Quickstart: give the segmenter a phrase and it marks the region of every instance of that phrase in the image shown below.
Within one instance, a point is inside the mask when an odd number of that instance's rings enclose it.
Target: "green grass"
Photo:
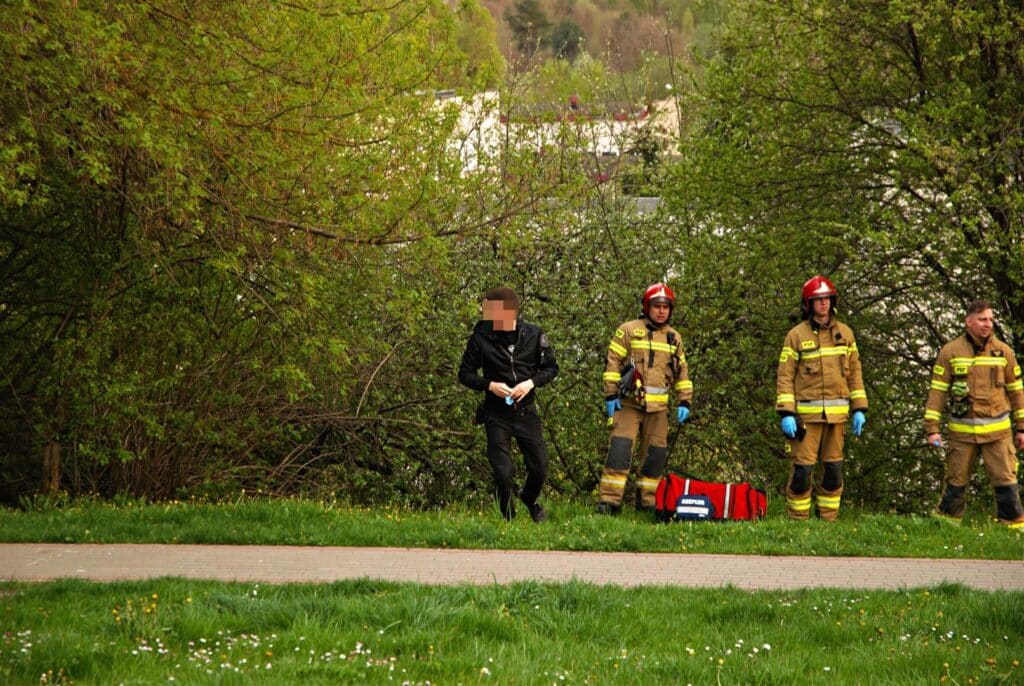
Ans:
[[[627,509],[620,517],[598,517],[589,505],[549,501],[550,522],[538,526],[522,515],[511,523],[502,522],[494,510],[456,507],[440,511],[411,511],[393,507],[378,509],[355,508],[294,499],[277,500],[245,498],[223,503],[142,503],[125,498],[113,503],[84,499],[60,504],[38,501],[28,511],[0,509],[0,542],[114,543],[121,542],[343,546],[376,546],[505,549],[673,552],[791,555],[862,556],[994,559],[1024,560],[1024,532],[1009,531],[981,512],[972,510],[960,528],[928,517],[875,513],[846,508],[834,525],[815,520],[800,523],[787,520],[774,501],[766,520],[754,523],[655,524],[651,516]]]
[[[153,684],[343,683],[420,684],[773,684],[818,683],[853,684],[1022,683],[1020,636],[1024,635],[1024,593],[984,593],[950,585],[925,590],[874,592],[826,591],[745,593],[727,589],[605,588],[580,583],[434,587],[362,581],[322,585],[263,586],[165,579],[135,583],[95,584],[73,580],[43,584],[0,584],[0,683]]]

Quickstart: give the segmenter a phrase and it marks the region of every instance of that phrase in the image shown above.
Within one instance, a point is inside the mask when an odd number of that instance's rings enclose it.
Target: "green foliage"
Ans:
[[[772,431],[773,362],[766,351],[777,350],[804,280],[816,273],[829,274],[840,288],[840,317],[853,326],[864,365],[871,410],[865,437],[850,441],[846,493],[905,512],[921,509],[936,489],[942,459],[922,446],[921,418],[927,375],[939,344],[961,332],[964,304],[980,296],[997,303],[1005,337],[1020,350],[1024,305],[1019,254],[1024,206],[1019,197],[1021,146],[1015,123],[1024,95],[1015,74],[1021,67],[1015,28],[1024,15],[1004,4],[927,2],[782,3],[753,1],[730,3],[730,20],[722,36],[719,55],[707,65],[698,94],[683,104],[694,125],[682,148],[682,161],[671,170],[667,193],[685,250],[683,278],[696,285],[688,315],[701,320],[695,360],[704,360],[721,428],[715,432],[725,453],[759,455],[764,473],[781,444]]]
[[[551,27],[551,23],[540,4],[539,0],[517,0],[513,9],[506,10],[504,17],[512,32],[519,52],[528,57],[532,56],[545,42]]]
[[[571,62],[575,61],[581,51],[581,47],[586,37],[581,28],[575,22],[563,18],[552,30],[550,41],[553,55],[558,58],[565,59]]]

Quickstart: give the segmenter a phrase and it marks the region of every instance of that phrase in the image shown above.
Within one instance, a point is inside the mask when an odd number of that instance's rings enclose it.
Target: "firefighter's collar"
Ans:
[[[822,329],[828,329],[832,327],[835,321],[833,317],[830,316],[828,321],[823,324],[819,323],[813,316],[807,320],[813,331],[816,333]]]
[[[965,337],[972,346],[975,353],[979,352],[985,348],[992,339],[991,335],[980,342],[975,339],[969,331],[965,331]]]

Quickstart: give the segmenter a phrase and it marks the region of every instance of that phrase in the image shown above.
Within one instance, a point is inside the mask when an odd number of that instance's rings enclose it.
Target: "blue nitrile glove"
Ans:
[[[689,408],[685,406],[679,406],[677,409],[677,420],[679,424],[683,424],[687,419],[690,413]]]
[[[860,410],[858,410],[853,413],[852,424],[852,431],[855,437],[860,437],[864,426],[866,423],[866,416],[864,412]]]
[[[605,401],[606,409],[606,413],[609,418],[613,416],[615,411],[622,409],[621,401],[618,397],[613,399]]]
[[[795,417],[791,416],[784,416],[781,420],[781,429],[784,435],[789,438],[795,438],[797,431],[797,423]]]
[[[504,400],[505,400],[506,405],[510,406],[514,404],[514,399],[510,396],[506,396]]]

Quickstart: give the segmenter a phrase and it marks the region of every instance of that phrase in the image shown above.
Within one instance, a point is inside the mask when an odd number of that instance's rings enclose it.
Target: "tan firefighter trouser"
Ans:
[[[639,434],[639,448],[640,462],[637,483],[640,493],[639,504],[645,508],[654,508],[657,485],[664,471],[667,458],[667,443],[668,421],[666,409],[650,413],[631,401],[624,400],[622,409],[614,413],[608,453],[599,488],[599,502],[621,507],[624,491],[631,467],[633,446]]]
[[[976,458],[979,453],[991,486],[998,491],[999,487],[1016,485],[1018,481],[1018,463],[1013,439],[1010,435],[993,441],[979,444],[951,439],[948,444],[943,485],[943,494],[937,509],[940,514],[956,518],[962,517],[966,508],[966,487],[969,482]],[[1018,496],[1015,491],[1012,497],[1016,501],[1010,509],[1020,511]]]
[[[812,487],[815,493],[815,503],[820,519],[831,521],[837,519],[843,487],[841,471],[843,455],[845,423],[806,423],[806,436],[801,440],[786,438],[786,451],[792,460],[789,480],[786,487],[787,513],[791,519],[805,520],[810,516]],[[814,468],[820,459],[824,467],[822,478],[815,484],[813,474]]]

